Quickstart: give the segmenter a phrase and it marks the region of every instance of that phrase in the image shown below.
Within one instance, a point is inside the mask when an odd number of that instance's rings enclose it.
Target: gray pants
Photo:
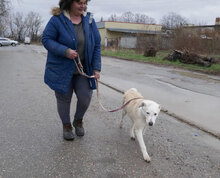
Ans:
[[[63,124],[67,124],[71,123],[70,116],[70,108],[73,91],[73,89],[75,93],[77,98],[76,111],[75,110],[74,120],[79,120],[83,119],[83,117],[89,106],[93,92],[89,85],[89,82],[87,78],[83,76],[79,75],[74,75],[70,84],[70,86],[67,94],[62,94],[55,91],[55,95],[57,100],[57,107],[58,113],[60,117]]]

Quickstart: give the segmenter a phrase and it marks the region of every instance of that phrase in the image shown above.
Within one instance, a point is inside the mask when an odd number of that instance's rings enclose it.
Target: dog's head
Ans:
[[[147,124],[150,126],[153,126],[154,125],[157,118],[161,109],[160,105],[157,103],[153,101],[149,100],[145,100],[140,104],[139,108],[142,114],[145,116]]]

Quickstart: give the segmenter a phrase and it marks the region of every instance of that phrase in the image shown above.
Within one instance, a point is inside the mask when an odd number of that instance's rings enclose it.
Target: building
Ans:
[[[138,38],[144,39],[142,38],[150,39],[154,39],[160,34],[161,34],[162,25],[148,24],[135,23],[119,22],[104,21],[102,22],[98,22],[96,23],[100,33],[101,37],[101,42],[102,46],[108,47],[115,46],[113,47],[132,48],[136,48],[138,44]]]

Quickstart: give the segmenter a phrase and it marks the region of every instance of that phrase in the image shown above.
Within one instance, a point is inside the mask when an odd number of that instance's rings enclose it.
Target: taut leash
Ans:
[[[122,109],[130,103],[131,101],[139,99],[144,99],[142,98],[133,98],[129,100],[120,107],[112,110],[109,110],[104,107],[101,102],[99,92],[98,81],[93,74],[93,76],[91,76],[87,75],[83,70],[83,67],[80,60],[79,55],[78,56],[78,64],[77,61],[74,59],[75,64],[80,75],[84,76],[91,79],[92,78],[96,79],[95,80],[97,93],[97,99],[99,104],[104,111],[110,112],[114,112],[118,111]]]

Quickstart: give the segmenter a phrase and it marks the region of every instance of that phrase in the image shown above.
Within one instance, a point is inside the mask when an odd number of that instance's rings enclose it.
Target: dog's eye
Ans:
[[[151,113],[147,112],[145,112],[149,115]]]
[[[153,114],[156,116],[157,114],[158,113]]]

